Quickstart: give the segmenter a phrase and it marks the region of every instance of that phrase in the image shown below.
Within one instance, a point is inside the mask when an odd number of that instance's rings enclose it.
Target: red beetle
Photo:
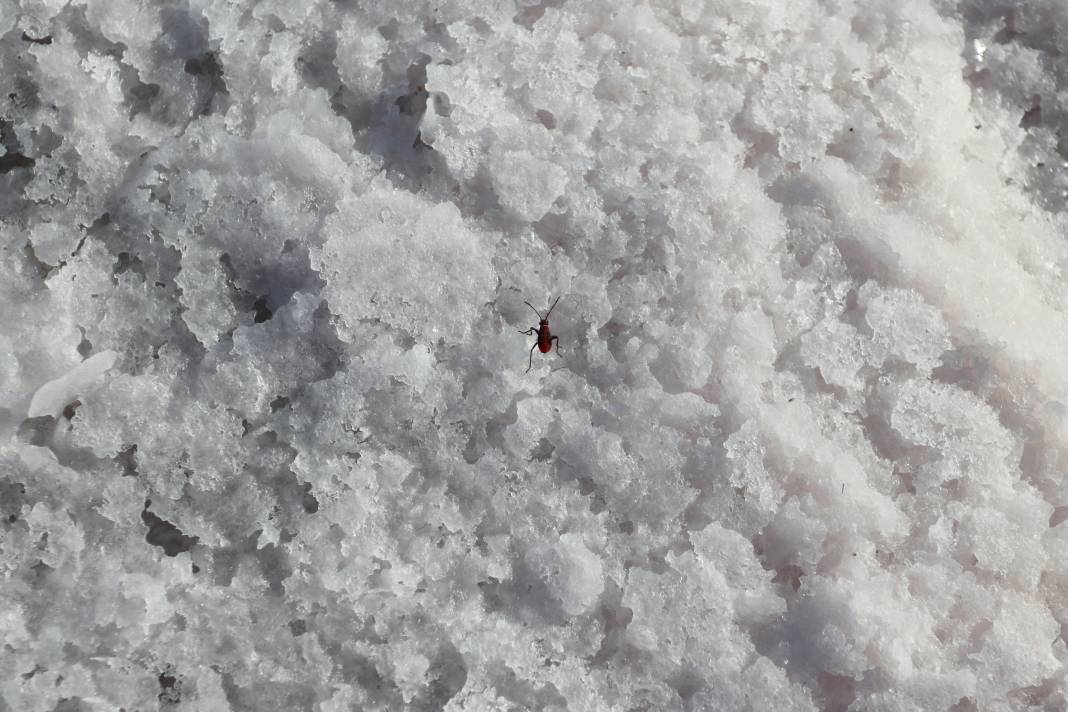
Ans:
[[[528,367],[527,372],[531,371],[532,363],[533,351],[536,346],[541,353],[547,353],[551,351],[552,347],[552,342],[556,341],[556,351],[558,356],[561,356],[559,349],[559,337],[551,334],[548,319],[549,316],[559,301],[560,297],[558,297],[544,317],[528,302],[524,302],[529,307],[539,316],[539,326],[531,328],[525,331],[519,331],[519,333],[527,335],[537,334],[537,340],[530,350],[528,362]]]

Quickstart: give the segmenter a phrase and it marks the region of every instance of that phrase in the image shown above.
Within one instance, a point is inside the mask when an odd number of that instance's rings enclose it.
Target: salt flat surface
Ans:
[[[366,0],[0,0],[0,712],[390,710],[755,711],[1064,710],[1068,704],[1068,368],[1068,5],[1061,0],[672,1]],[[562,353],[528,356],[536,315],[562,296],[550,320]]]

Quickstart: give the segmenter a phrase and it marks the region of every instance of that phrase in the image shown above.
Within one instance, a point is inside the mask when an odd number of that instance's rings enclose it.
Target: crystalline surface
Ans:
[[[500,0],[230,0],[0,0],[0,711],[175,710],[234,712],[391,710],[788,711],[1064,710],[1068,703],[1068,379],[1068,6],[1061,0],[873,0],[860,3]],[[542,355],[528,332],[559,296],[550,320],[561,349]]]

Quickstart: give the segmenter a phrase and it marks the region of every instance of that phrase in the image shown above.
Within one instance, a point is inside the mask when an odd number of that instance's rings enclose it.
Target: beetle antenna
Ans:
[[[539,320],[542,320],[541,313],[528,302],[524,301],[525,304],[533,310],[535,311],[539,318]]]
[[[557,297],[550,309],[547,313],[545,317],[546,321],[547,320],[552,311],[562,296],[563,295],[561,295]]]

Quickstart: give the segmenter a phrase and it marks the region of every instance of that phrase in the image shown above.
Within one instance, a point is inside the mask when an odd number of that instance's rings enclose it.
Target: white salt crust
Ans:
[[[1068,6],[1057,0],[1002,5],[990,0],[495,2],[0,0],[0,712],[390,710],[755,711],[1059,710],[1068,705],[1068,499],[1062,455],[1068,452],[1068,240]],[[562,355],[533,353],[527,331],[558,296],[550,322]]]

